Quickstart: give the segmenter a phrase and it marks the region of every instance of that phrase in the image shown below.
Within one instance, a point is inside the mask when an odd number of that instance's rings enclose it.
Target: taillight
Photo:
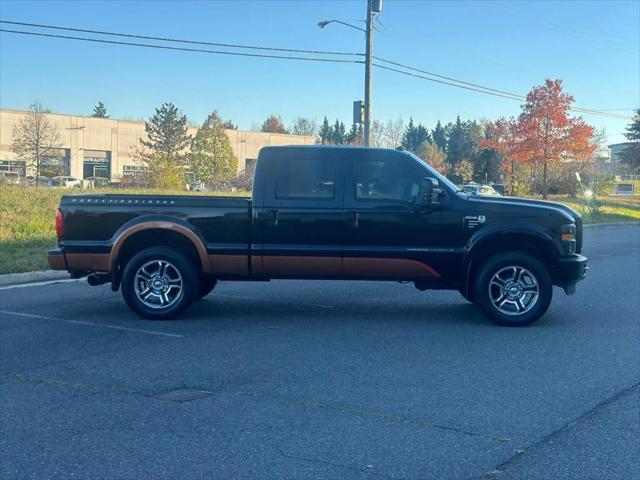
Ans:
[[[58,238],[62,238],[64,235],[64,224],[63,217],[61,211],[57,211],[56,222],[56,234]]]

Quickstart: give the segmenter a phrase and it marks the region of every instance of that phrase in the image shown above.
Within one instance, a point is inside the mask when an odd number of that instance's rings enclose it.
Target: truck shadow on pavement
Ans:
[[[390,323],[395,325],[404,324],[446,325],[457,326],[461,325],[494,327],[490,320],[486,319],[476,306],[466,302],[435,304],[409,304],[400,306],[396,303],[385,304],[378,302],[374,305],[364,305],[360,302],[346,303],[331,306],[300,303],[280,303],[273,301],[236,298],[216,298],[214,294],[210,297],[193,304],[177,322],[196,324],[207,322],[224,323],[228,322],[259,325],[270,324],[288,324],[315,323],[326,326],[328,322],[343,325],[353,323],[363,324]]]

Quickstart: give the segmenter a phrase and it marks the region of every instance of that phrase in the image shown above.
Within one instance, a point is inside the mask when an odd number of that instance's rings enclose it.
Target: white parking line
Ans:
[[[76,279],[65,279],[51,280],[39,282],[19,284],[4,286],[0,287],[0,290],[5,290],[17,288],[22,288],[49,285],[59,283],[77,282],[85,279],[83,278]]]
[[[319,304],[307,303],[295,302],[280,300],[249,296],[226,294],[214,293],[212,297],[223,297],[258,301],[288,305],[304,306],[322,308],[336,308],[332,305]]]
[[[80,325],[104,328],[142,333],[152,335],[169,337],[174,338],[183,338],[184,335],[170,333],[151,330],[133,328],[114,325],[96,323],[87,321],[67,319],[20,312],[16,312],[0,310],[0,314],[28,318],[45,320],[62,322]]]

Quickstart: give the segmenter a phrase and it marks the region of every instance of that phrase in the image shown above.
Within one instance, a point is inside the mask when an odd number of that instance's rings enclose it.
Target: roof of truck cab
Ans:
[[[386,148],[379,148],[355,146],[333,145],[285,145],[283,146],[265,146],[260,151],[260,155],[264,150],[264,152],[288,150],[325,150],[348,151],[370,151],[389,152],[406,153],[405,150]]]

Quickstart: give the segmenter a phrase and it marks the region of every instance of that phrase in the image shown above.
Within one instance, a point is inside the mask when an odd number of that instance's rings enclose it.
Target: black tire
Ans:
[[[472,297],[464,292],[465,291],[459,290],[460,295],[466,300],[469,302],[474,303],[474,301]]]
[[[149,320],[165,320],[175,318],[187,309],[193,301],[198,290],[198,272],[192,261],[188,257],[177,251],[166,247],[152,247],[138,253],[128,261],[123,271],[121,288],[123,297],[130,308],[139,315]],[[163,290],[164,287],[152,291],[151,279],[165,281],[165,285],[175,281],[176,285],[168,285],[168,290]],[[165,264],[165,275],[161,275],[160,266]],[[149,292],[146,297],[146,302],[141,299],[145,292]],[[144,278],[151,271],[149,282]],[[140,273],[141,267],[145,267],[145,274]],[[167,298],[167,306],[161,306]],[[180,289],[176,284],[180,281]]]
[[[199,285],[197,294],[195,299],[198,300],[203,298],[209,294],[213,290],[217,283],[217,279],[205,276],[201,276],[199,280]]]
[[[551,302],[553,290],[551,279],[548,271],[540,261],[527,253],[518,251],[512,251],[495,255],[489,258],[481,267],[476,276],[474,286],[474,300],[486,316],[495,323],[502,326],[525,326],[534,322],[544,315]],[[520,280],[514,282],[514,278],[508,278],[517,275]],[[539,295],[534,299],[535,291]],[[528,290],[532,293],[521,293]],[[504,305],[500,309],[499,304]]]

